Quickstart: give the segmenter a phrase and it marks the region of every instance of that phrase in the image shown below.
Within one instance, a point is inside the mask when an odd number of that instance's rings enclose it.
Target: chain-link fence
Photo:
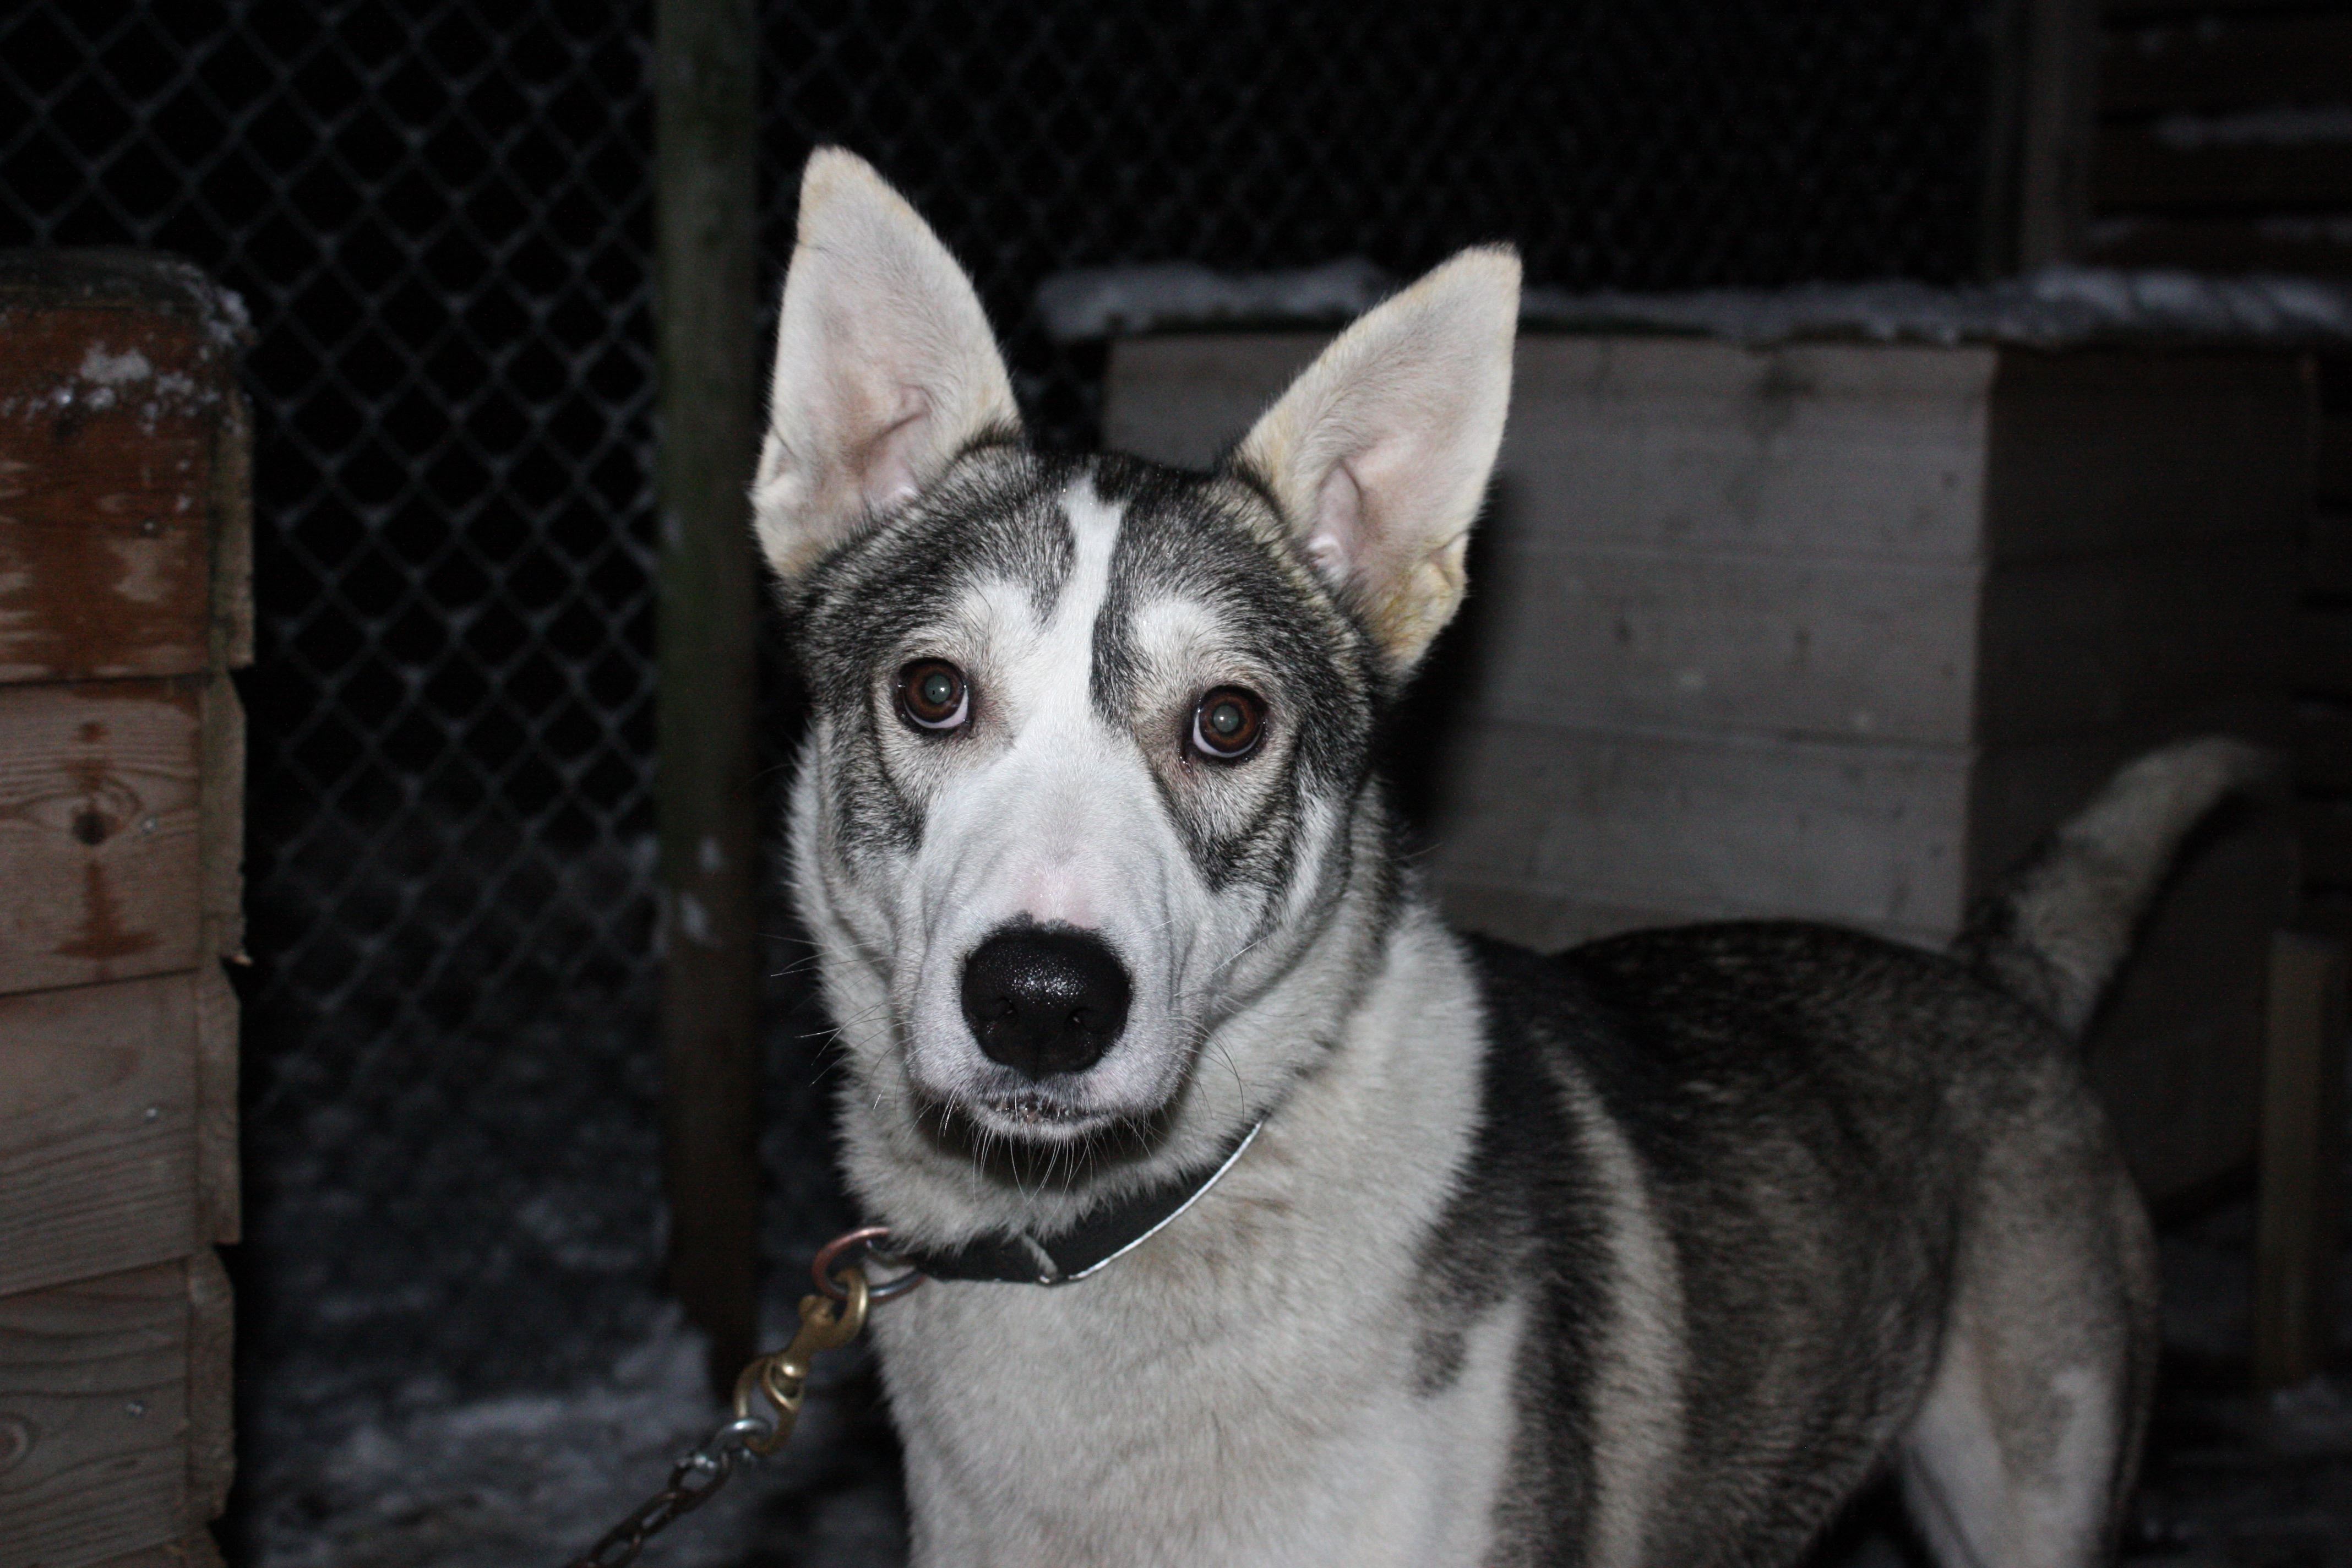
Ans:
[[[243,295],[252,314],[260,660],[250,675],[248,1149],[256,1230],[244,1274],[269,1389],[310,1388],[311,1406],[569,1374],[643,1324],[657,1249],[649,983],[653,974],[649,4],[597,0],[21,0],[0,13],[0,245],[149,245],[187,256]],[[763,0],[765,247],[772,283],[787,253],[796,169],[814,142],[845,142],[898,179],[976,274],[1044,439],[1089,439],[1098,360],[1047,342],[1029,304],[1040,279],[1066,266],[1176,258],[1257,268],[1360,255],[1403,275],[1476,239],[1516,238],[1539,284],[1652,288],[1900,274],[1949,281],[1974,263],[1990,89],[1985,26],[1973,0],[1678,0],[1433,6],[1345,0],[1107,6],[1084,0]],[[822,1110],[793,1026],[777,1047],[774,1173],[792,1184],[784,1237],[830,1218]],[[270,1441],[267,1401],[247,1429]]]

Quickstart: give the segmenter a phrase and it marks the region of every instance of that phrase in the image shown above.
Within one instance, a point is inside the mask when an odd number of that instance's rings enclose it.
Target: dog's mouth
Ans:
[[[1100,1112],[1087,1111],[1044,1092],[1030,1091],[978,1097],[971,1104],[992,1119],[1020,1128],[1055,1131],[1086,1131],[1091,1126],[1108,1123],[1112,1119]]]
[[[1149,1152],[1163,1131],[1159,1113],[1139,1116],[1076,1104],[1049,1089],[1024,1089],[960,1095],[952,1100],[930,1098],[921,1102],[917,1122],[933,1142],[999,1176],[1026,1185],[1075,1179],[1081,1172],[1100,1170]]]

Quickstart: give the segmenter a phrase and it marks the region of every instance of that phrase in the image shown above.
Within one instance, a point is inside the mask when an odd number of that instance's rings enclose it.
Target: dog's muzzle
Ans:
[[[1132,990],[1128,970],[1105,941],[1092,932],[1074,928],[1020,925],[999,930],[974,950],[965,963],[961,988],[962,1013],[984,1055],[1034,1080],[1087,1070],[1097,1062],[1125,1028]]]

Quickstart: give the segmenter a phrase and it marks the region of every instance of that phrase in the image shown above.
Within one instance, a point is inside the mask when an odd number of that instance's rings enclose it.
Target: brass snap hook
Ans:
[[[764,1436],[746,1436],[743,1445],[755,1456],[765,1457],[781,1449],[790,1437],[805,1399],[807,1381],[815,1354],[852,1343],[865,1326],[871,1297],[862,1268],[853,1264],[838,1275],[845,1300],[840,1306],[822,1296],[805,1296],[800,1303],[800,1327],[785,1349],[754,1360],[739,1374],[732,1399],[738,1421],[758,1420],[754,1401],[762,1396],[776,1413]]]

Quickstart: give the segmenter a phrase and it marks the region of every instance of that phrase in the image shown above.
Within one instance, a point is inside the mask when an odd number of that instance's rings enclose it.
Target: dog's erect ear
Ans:
[[[824,147],[809,157],[801,188],[797,240],[782,294],[768,426],[753,489],[755,529],[770,564],[788,578],[875,515],[886,511],[931,481],[963,446],[993,429],[1012,429],[1019,420],[1007,373],[971,280],[914,209],[865,161],[842,150]]]
[[[1268,484],[1311,561],[1367,620],[1397,675],[1408,671],[1456,610],[1463,594],[1465,546],[1500,443],[1508,403],[1520,273],[1517,254],[1506,247],[1465,250],[1356,321],[1312,363],[1241,443],[1235,460]]]

